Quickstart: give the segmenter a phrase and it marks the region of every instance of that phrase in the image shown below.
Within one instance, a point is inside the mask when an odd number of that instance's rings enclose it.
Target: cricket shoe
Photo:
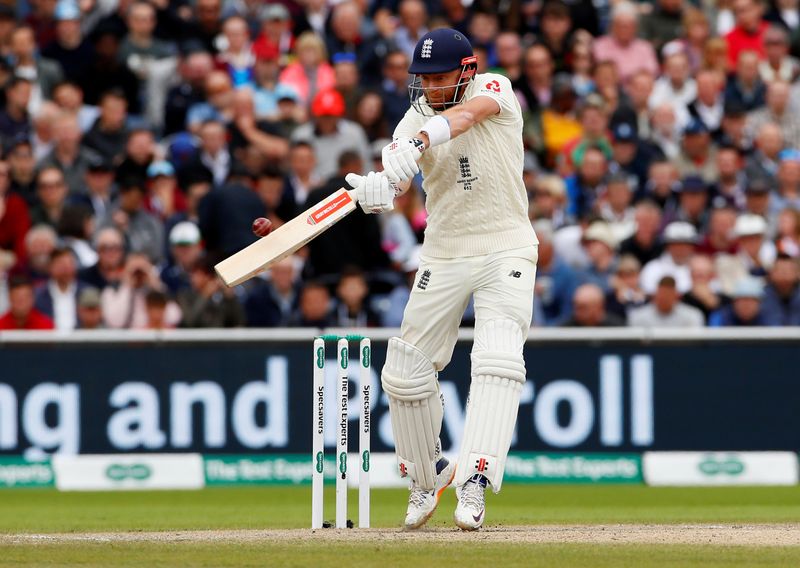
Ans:
[[[410,530],[420,528],[431,518],[437,507],[442,493],[452,482],[455,474],[455,463],[451,463],[446,458],[442,457],[437,462],[436,466],[437,472],[434,489],[429,491],[412,485],[407,511],[403,527]]]
[[[455,524],[460,528],[464,530],[476,530],[482,527],[485,516],[485,498],[484,494],[487,483],[487,477],[476,473],[457,490],[458,503],[454,515]]]

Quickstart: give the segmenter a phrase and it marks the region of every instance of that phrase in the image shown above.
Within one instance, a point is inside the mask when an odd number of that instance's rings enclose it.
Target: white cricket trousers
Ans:
[[[437,372],[442,370],[450,361],[458,335],[459,325],[471,295],[474,295],[475,327],[479,329],[481,322],[492,319],[509,319],[519,323],[525,337],[531,323],[538,245],[530,245],[526,247],[485,255],[450,259],[422,257],[405,311],[401,328],[401,338],[421,350],[432,362]]]

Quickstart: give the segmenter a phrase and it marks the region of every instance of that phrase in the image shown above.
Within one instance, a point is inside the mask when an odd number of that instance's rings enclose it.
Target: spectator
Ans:
[[[522,75],[522,62],[523,50],[520,37],[517,33],[510,31],[504,31],[499,33],[495,40],[495,52],[497,56],[497,66],[492,69],[491,72],[503,74],[513,83]],[[544,9],[549,9],[549,4],[544,7]]]
[[[598,147],[589,147],[585,151],[578,165],[576,174],[566,179],[566,187],[568,199],[567,214],[572,219],[584,216],[595,209],[597,200],[602,192],[608,169],[608,163],[605,155]]]
[[[534,44],[526,49],[523,58],[522,75],[512,84],[523,111],[536,114],[549,105],[551,101],[552,81],[555,68],[553,64],[552,57],[546,46],[539,44]]]
[[[716,147],[712,144],[710,135],[704,124],[699,119],[692,119],[683,130],[683,136],[680,153],[675,162],[681,177],[692,176],[700,176],[707,184],[711,184],[717,181],[718,172],[716,165]]]
[[[767,325],[774,326],[800,325],[800,270],[796,259],[783,255],[778,255],[769,273],[762,303],[762,314]]]
[[[30,137],[31,121],[28,111],[32,94],[32,83],[27,79],[15,75],[5,86],[5,103],[3,109],[0,113],[0,134],[5,139],[11,139],[17,137]]]
[[[199,230],[195,224],[188,221],[184,221],[175,225],[169,233],[170,261],[161,269],[160,276],[170,294],[174,296],[190,287],[192,283],[190,277],[193,269],[201,259],[202,254],[201,235]]]
[[[106,216],[100,220],[99,225],[103,227],[113,226],[122,231],[125,236],[130,251],[147,255],[152,262],[159,263],[163,257],[165,244],[163,224],[156,217],[145,210],[145,191],[142,183],[136,178],[121,181],[118,200]]]
[[[43,224],[34,226],[29,230],[25,237],[25,242],[27,263],[25,267],[25,274],[30,278],[34,285],[38,285],[43,282],[49,277],[48,270],[51,254],[57,247],[58,236],[52,226]]]
[[[173,327],[181,321],[180,308],[173,302],[167,301],[163,308],[165,312],[161,322],[154,322],[150,316],[157,315],[161,308],[160,300],[152,302],[149,310],[147,303],[147,296],[150,291],[163,291],[163,284],[160,280],[156,269],[145,254],[134,252],[128,255],[119,285],[109,286],[101,292],[101,299],[103,318],[109,328],[116,329],[143,329],[154,323],[168,327]]]
[[[323,329],[331,326],[333,322],[331,310],[331,300],[330,293],[325,285],[314,281],[307,281],[300,292],[299,309],[298,315],[292,320],[291,324],[295,327],[312,327]]]
[[[750,181],[771,179],[777,174],[779,166],[779,154],[784,145],[783,133],[780,125],[767,122],[755,131],[754,151],[745,160],[745,178]]]
[[[759,59],[765,57],[764,36],[769,24],[762,20],[763,12],[762,4],[757,0],[733,0],[733,10],[735,17],[735,27],[723,37],[727,44],[728,61],[731,68],[735,66],[739,60],[740,54],[745,51],[753,51]]]
[[[376,327],[379,322],[379,316],[369,307],[369,288],[363,271],[355,267],[345,267],[342,272],[336,288],[336,301],[334,317],[334,325],[338,327],[352,328]]]
[[[631,309],[643,306],[647,302],[647,297],[640,287],[639,279],[641,264],[633,255],[622,255],[618,261],[615,274],[611,279],[611,289],[606,295],[606,308],[609,314],[617,317],[622,321],[627,321],[627,313]]]
[[[106,227],[100,229],[94,237],[94,247],[98,255],[98,259],[95,265],[82,269],[79,273],[79,279],[88,285],[101,291],[108,286],[117,285],[121,279],[123,268],[125,264],[125,250],[123,234],[116,227]]]
[[[42,56],[56,61],[60,64],[67,79],[79,81],[87,77],[86,73],[93,58],[94,52],[90,43],[84,38],[81,26],[81,12],[77,3],[72,0],[58,0],[54,14],[55,24],[55,40],[41,50]]]
[[[385,58],[382,70],[383,80],[381,86],[381,94],[383,101],[383,105],[389,131],[393,132],[396,126],[404,115],[408,108],[408,92],[409,76],[407,71],[409,66],[409,57],[401,51],[397,50],[388,52]]]
[[[168,296],[162,290],[152,289],[146,292],[145,297],[145,304],[146,322],[143,328],[154,330],[162,330],[176,327],[176,324],[170,321],[168,311],[170,305],[175,306],[175,304],[170,304]]]
[[[777,183],[777,191],[774,191],[771,197],[771,213],[776,214],[780,211],[788,207],[800,210],[800,150],[796,149],[787,149],[779,152],[779,166],[776,179]]]
[[[419,39],[429,31],[425,24],[428,20],[428,13],[425,3],[420,0],[400,0],[398,8],[399,21],[393,36],[394,44],[410,59],[413,55],[413,51],[416,44]]]
[[[724,110],[724,99],[723,95],[724,83],[723,75],[716,71],[709,69],[700,69],[695,78],[697,94],[696,99],[687,105],[688,112],[691,118],[700,120],[709,132],[716,134],[721,127]]]
[[[226,46],[216,57],[216,66],[227,73],[230,77],[233,88],[237,89],[245,87],[253,88],[254,84],[253,74],[254,70],[255,58],[252,48],[250,34],[247,21],[242,16],[234,15],[226,18],[222,26],[222,32]]]
[[[232,165],[232,158],[227,139],[227,134],[224,124],[215,120],[208,120],[199,128],[200,146],[198,154],[183,166],[178,175],[179,185],[186,185],[185,181],[187,177],[201,171],[213,180],[215,186],[222,186],[228,178]]]
[[[180,290],[177,294],[177,301],[182,313],[180,327],[189,328],[221,328],[242,327],[245,323],[245,313],[233,290],[225,286],[217,276],[214,270],[214,262],[208,257],[198,257],[190,269],[189,274],[191,285]]]
[[[697,253],[689,262],[689,266],[692,283],[691,289],[681,297],[683,302],[698,309],[703,313],[704,321],[708,321],[710,314],[719,308],[725,299],[720,292],[720,284],[715,271],[715,266],[712,257]]]
[[[305,267],[308,275],[318,279],[325,277],[336,279],[344,266],[353,265],[361,269],[368,274],[384,269],[389,266],[388,258],[381,246],[381,236],[379,223],[375,216],[356,211],[332,227],[309,243],[309,256]],[[306,205],[308,207],[318,203],[345,185],[345,176],[349,173],[362,174],[364,164],[357,153],[346,151],[340,155],[338,174],[330,178],[327,183],[309,194]]]
[[[661,224],[661,210],[651,201],[643,201],[635,206],[634,214],[635,230],[634,234],[620,243],[619,250],[621,255],[630,254],[643,266],[663,253],[663,247],[659,240],[659,231]]]
[[[656,74],[646,70],[640,70],[635,73],[623,84],[625,100],[621,108],[616,111],[616,115],[612,119],[613,125],[622,122],[635,125],[635,130],[641,138],[650,139],[652,132],[651,128],[649,100],[654,88]]]
[[[655,75],[658,71],[658,64],[653,46],[647,41],[636,38],[638,23],[638,11],[634,4],[624,1],[615,5],[612,11],[609,34],[596,39],[593,45],[594,57],[596,61],[603,61],[608,60],[615,63],[621,80],[626,81],[637,71],[643,69],[648,71]]]
[[[18,27],[12,32],[10,42],[10,54],[15,61],[15,75],[28,78],[33,82],[34,87],[30,106],[28,110],[35,113],[42,100],[48,100],[52,97],[55,86],[63,80],[63,73],[59,63],[45,57],[41,57],[38,53],[34,30],[30,26],[23,25]]]
[[[203,45],[205,51],[214,54],[218,52],[216,41],[215,41],[221,32],[222,17],[222,0],[197,0],[194,5],[194,10],[192,13],[192,20],[181,30],[184,34],[184,41],[195,41]]]
[[[76,204],[67,204],[64,208],[56,230],[62,238],[63,245],[71,251],[77,260],[79,268],[83,268],[94,265],[97,261],[97,254],[92,247],[90,242],[91,234],[94,229],[94,225],[91,210],[84,205]]]
[[[301,104],[308,105],[318,92],[325,91],[334,88],[335,80],[333,69],[327,61],[327,53],[324,42],[313,32],[305,32],[298,37],[294,47],[296,61],[288,65],[281,73],[279,77],[279,82],[288,86],[300,97]]]
[[[328,53],[337,53],[348,52],[355,53],[360,75],[367,81],[369,87],[373,87],[376,80],[380,77],[381,59],[388,50],[388,42],[368,27],[361,7],[359,2],[349,0],[336,4],[332,9],[329,30],[325,38]],[[326,85],[318,84],[318,91],[325,90]],[[305,100],[310,100],[317,93],[311,92]],[[300,37],[296,42],[300,45]],[[303,58],[298,53],[298,59]]]
[[[151,162],[147,169],[147,196],[145,202],[145,209],[163,221],[172,217],[176,214],[186,210],[186,200],[184,194],[178,186],[174,166],[165,160]]]
[[[761,310],[761,300],[763,296],[763,286],[760,279],[749,277],[737,281],[732,294],[732,302],[712,314],[709,319],[709,327],[727,327],[760,326],[766,325],[764,316]]]
[[[111,163],[99,157],[88,164],[84,182],[86,193],[77,195],[68,196],[68,205],[80,205],[90,210],[94,219],[100,219],[104,217],[111,207],[112,202],[116,197],[116,188],[114,184],[115,168]]]
[[[766,29],[764,36],[764,46],[766,57],[759,65],[759,70],[762,80],[768,84],[775,80],[779,80],[792,84],[800,74],[800,61],[795,57],[789,54],[790,48],[789,36],[785,28],[779,25],[773,24]]]
[[[556,326],[564,324],[572,314],[572,302],[574,293],[579,284],[575,271],[556,255],[552,242],[553,234],[552,223],[547,220],[540,220],[534,223],[534,228],[539,239],[539,255],[537,265],[537,277],[535,286],[534,301],[537,306],[536,312],[541,316],[535,323],[539,326]]]
[[[529,214],[531,220],[545,219],[551,221],[555,230],[567,223],[566,212],[566,186],[563,179],[556,175],[544,175],[536,178],[534,183],[532,195],[528,195],[530,199]]]
[[[766,87],[766,106],[752,111],[748,114],[745,127],[750,135],[754,136],[765,124],[774,124],[780,126],[785,144],[791,147],[800,147],[800,119],[797,115],[797,109],[792,109],[790,102],[790,84],[782,80],[774,80]]]
[[[665,47],[664,52],[663,75],[656,80],[648,102],[651,107],[655,108],[662,104],[669,104],[673,107],[677,120],[681,123],[686,123],[688,116],[688,106],[697,98],[697,85],[695,80],[692,76],[687,55],[679,43],[670,43]]]
[[[321,180],[315,173],[316,159],[314,148],[309,142],[300,141],[292,144],[289,156],[289,171],[286,179],[286,183],[291,190],[294,200],[298,207],[304,205],[307,197],[311,190],[319,185]]]
[[[681,302],[675,279],[670,276],[664,276],[659,281],[650,303],[630,311],[628,317],[628,325],[634,327],[685,328],[696,328],[704,326],[704,318],[702,312],[696,308],[687,305]]]
[[[734,255],[721,255],[717,257],[717,266],[722,281],[723,289],[729,292],[733,289],[734,283],[748,276],[759,277],[765,277],[769,271],[777,255],[776,247],[773,242],[765,238],[768,227],[764,218],[758,215],[744,214],[738,217],[733,231],[737,239],[738,252]]]
[[[8,270],[17,263],[24,264],[26,260],[25,241],[25,236],[31,225],[28,207],[23,198],[16,194],[9,191],[9,164],[0,161],[0,271]]]
[[[759,74],[759,55],[753,50],[744,50],[739,54],[736,62],[735,71],[728,79],[724,95],[726,104],[731,103],[736,103],[740,105],[747,111],[752,111],[762,107],[765,103],[766,87]],[[757,0],[735,0],[739,2],[754,2]]]
[[[744,213],[754,214],[760,216],[765,219],[771,219],[770,212],[770,197],[771,189],[767,182],[757,178],[753,181],[749,182],[745,190],[745,202]],[[772,229],[769,234],[772,235]]]
[[[205,81],[213,69],[213,61],[209,53],[199,50],[184,53],[178,65],[178,71],[181,81],[167,92],[164,111],[164,134],[168,135],[183,131],[187,124],[187,115],[191,106],[205,102]],[[256,77],[258,80],[258,53],[256,53]]]
[[[311,144],[314,149],[317,162],[315,173],[320,179],[327,179],[336,174],[338,157],[345,151],[352,151],[357,153],[363,164],[369,163],[370,157],[370,150],[368,140],[361,126],[344,118],[345,107],[343,98],[336,90],[320,91],[314,98],[311,107],[313,122],[302,125],[293,134],[293,142],[305,141]]]
[[[258,120],[276,120],[279,116],[278,102],[283,97],[295,97],[296,93],[288,86],[279,81],[279,52],[277,47],[267,44],[256,44],[253,48],[255,59],[253,74],[255,89],[254,93],[255,115]]]
[[[95,123],[100,113],[100,111],[97,106],[84,104],[84,91],[82,86],[72,81],[65,80],[54,86],[52,99],[63,113],[71,114],[77,118],[81,132],[86,133]]]
[[[609,176],[603,193],[598,203],[597,213],[610,225],[616,244],[633,235],[636,227],[634,209],[631,204],[633,196],[629,177],[622,172]]]
[[[737,249],[737,245],[734,233],[734,229],[737,217],[736,210],[728,206],[723,206],[712,209],[710,216],[707,232],[697,247],[697,252],[714,256],[718,254],[734,254]]]
[[[652,162],[663,157],[659,149],[648,141],[639,139],[635,129],[635,125],[624,122],[614,124],[612,142],[612,160],[609,167],[610,171],[625,178],[630,190],[638,194],[644,188],[647,182],[647,173]]]
[[[251,327],[286,327],[298,317],[298,311],[301,283],[298,272],[297,266],[300,260],[297,256],[290,256],[272,265],[270,269],[268,278],[254,278],[248,286],[244,302],[247,324]]]
[[[650,165],[648,172],[648,179],[640,196],[651,201],[660,208],[665,210],[675,206],[675,198],[674,194],[680,191],[681,187],[680,177],[675,164],[665,158],[654,160]]]
[[[677,292],[682,295],[691,289],[691,277],[689,267],[689,262],[694,253],[695,246],[697,242],[697,232],[693,225],[680,221],[675,221],[666,226],[663,235],[663,241],[665,245],[665,252],[660,256],[644,265],[640,278],[642,289],[648,294],[655,293],[658,283],[665,276],[670,276],[675,280]]]
[[[120,90],[113,90],[102,94],[99,103],[100,114],[96,121],[83,138],[82,144],[97,154],[103,159],[110,162],[119,163],[123,157],[128,136],[128,130],[126,126],[127,116],[127,103],[124,93]]]
[[[540,18],[540,34],[536,40],[547,48],[555,65],[555,72],[563,72],[568,70],[568,56],[573,38],[571,31],[573,22],[567,5],[559,0],[552,0],[545,3],[542,7]],[[497,45],[498,59],[502,62],[499,56],[500,44],[498,40]]]
[[[88,66],[84,77],[74,77],[73,81],[78,81],[82,85],[86,103],[92,105],[98,104],[101,95],[109,90],[119,89],[126,94],[128,112],[135,115],[139,114],[141,110],[140,97],[140,81],[137,75],[126,66],[119,57],[120,39],[113,31],[101,26],[94,31],[92,40],[93,44],[94,56],[89,59]]]
[[[234,91],[230,77],[225,72],[217,70],[210,73],[205,77],[204,89],[206,100],[194,104],[189,107],[186,117],[186,129],[194,134],[198,134],[204,124],[210,121],[220,122],[227,125],[233,118],[234,112],[233,106],[234,100]]]
[[[589,225],[583,235],[583,243],[590,264],[578,274],[578,280],[582,283],[591,283],[600,287],[605,295],[610,289],[612,277],[615,271],[615,263],[616,259],[615,252],[617,241],[611,228],[608,224],[602,221],[598,221]]]
[[[77,318],[77,324],[76,329],[87,330],[96,330],[105,328],[102,315],[101,302],[101,297],[98,289],[90,287],[85,287],[80,293],[78,297]]]
[[[8,282],[9,310],[0,317],[0,330],[50,330],[54,329],[53,321],[34,307],[34,291],[32,283],[26,276],[14,276]]]
[[[566,327],[612,327],[624,325],[623,321],[614,315],[607,313],[605,306],[605,296],[602,289],[596,285],[591,283],[579,286],[576,290],[573,297],[573,316],[563,325]]]
[[[33,225],[45,224],[54,228],[58,226],[66,201],[69,190],[67,186],[63,172],[56,166],[44,166],[39,171],[36,180],[38,203],[30,212],[31,221]]]
[[[578,110],[578,117],[580,121],[582,132],[580,136],[565,144],[560,157],[558,167],[564,173],[571,172],[583,162],[587,149],[592,148],[600,150],[607,161],[612,155],[612,149],[608,131],[609,117],[604,99],[596,94],[590,94],[581,104]]]
[[[56,329],[62,331],[69,331],[77,327],[77,299],[84,286],[77,278],[78,265],[72,251],[67,248],[57,248],[51,254],[49,266],[49,278],[45,285],[36,290],[35,305],[37,310],[53,320]]]
[[[655,50],[660,53],[665,45],[683,36],[686,31],[683,24],[684,8],[682,0],[657,0],[652,11],[642,19],[640,34],[641,38],[651,41]]]
[[[84,177],[90,163],[100,158],[94,151],[81,146],[81,132],[78,120],[74,115],[62,114],[55,118],[53,125],[53,149],[39,164],[40,171],[51,167],[59,169],[62,173],[70,195],[85,194]]]
[[[281,161],[287,157],[289,149],[289,143],[281,134],[280,128],[274,123],[264,120],[257,120],[252,91],[243,88],[235,93],[233,107],[233,119],[228,129],[229,149],[233,156],[240,161],[244,161],[242,153],[247,146],[252,146],[268,160]]]
[[[293,22],[292,15],[284,4],[272,3],[262,7],[260,14],[260,34],[255,43],[255,48],[272,47],[278,50],[280,66],[285,66],[291,55],[292,49],[295,44],[295,33],[305,31],[300,18],[295,17]],[[324,35],[323,31],[316,30],[320,36]],[[325,9],[327,17],[327,6],[323,6]]]
[[[33,154],[33,148],[28,138],[22,137],[13,138],[6,150],[7,154],[8,173],[10,182],[9,191],[21,197],[29,207],[35,205],[37,200],[35,179],[36,175],[36,166]]]

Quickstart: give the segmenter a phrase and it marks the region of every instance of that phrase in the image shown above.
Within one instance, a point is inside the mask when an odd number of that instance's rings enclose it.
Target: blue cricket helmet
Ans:
[[[474,57],[472,46],[466,36],[456,30],[448,28],[442,28],[427,32],[417,43],[414,50],[412,62],[408,71],[412,74],[440,73],[454,70],[465,64],[465,59]]]
[[[477,59],[473,52],[470,42],[461,32],[448,28],[440,28],[425,34],[416,44],[411,65],[407,71],[414,76],[409,88],[409,94],[412,106],[421,114],[429,117],[462,102],[467,84],[471,81],[477,71]],[[452,72],[458,69],[462,71],[455,84],[426,88],[422,86],[422,75]],[[453,93],[446,102],[437,103],[435,109],[427,103],[431,91],[453,89]]]

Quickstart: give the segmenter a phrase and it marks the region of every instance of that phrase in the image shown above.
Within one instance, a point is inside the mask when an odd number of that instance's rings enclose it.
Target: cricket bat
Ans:
[[[341,188],[328,197],[273,231],[269,234],[217,264],[214,269],[228,287],[232,287],[245,281],[267,269],[273,264],[287,257],[328,229],[356,209],[357,198],[355,190]]]

